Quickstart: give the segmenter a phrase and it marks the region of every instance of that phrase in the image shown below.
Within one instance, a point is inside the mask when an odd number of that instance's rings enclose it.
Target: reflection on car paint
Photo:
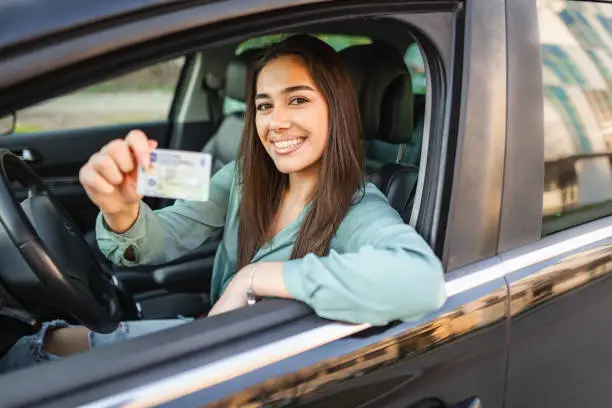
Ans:
[[[556,262],[533,273],[512,282],[511,287],[510,314],[514,316],[524,313],[543,303],[548,302],[552,299],[572,290],[582,287],[604,277],[608,278],[612,270],[612,241],[565,257]]]
[[[425,324],[406,331],[342,357],[330,359],[304,369],[264,382],[209,406],[218,407],[238,406],[245,407],[278,406],[290,406],[298,401],[302,404],[315,399],[319,394],[332,392],[335,387],[350,388],[357,379],[375,371],[372,381],[380,381],[381,373],[401,365],[405,360],[438,348],[450,341],[487,327],[503,319],[507,313],[517,317],[566,293],[577,290],[598,280],[609,278],[612,271],[612,237],[577,250],[572,253],[544,260],[540,264],[530,265],[509,274],[510,292],[510,303],[505,302],[505,288],[490,292],[478,298],[472,299],[451,310],[443,310],[438,317]],[[408,386],[423,374],[413,369],[398,380],[398,386]]]
[[[326,360],[309,367],[269,380],[208,406],[217,408],[238,406],[242,407],[283,406],[292,404],[299,400],[300,404],[305,404],[311,399],[337,385],[342,387],[344,393],[352,380],[365,375],[374,370],[377,374],[372,380],[380,381],[381,370],[405,364],[405,360],[439,347],[450,341],[503,320],[507,315],[506,287],[502,286],[497,290],[486,292],[483,296],[469,300],[457,307],[442,313],[427,323],[363,348],[342,357]],[[420,375],[419,371],[412,371],[398,380],[398,385],[407,386],[409,382],[416,380]]]

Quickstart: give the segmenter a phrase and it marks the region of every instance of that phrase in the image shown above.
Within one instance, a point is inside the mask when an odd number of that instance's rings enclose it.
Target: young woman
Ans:
[[[307,303],[322,317],[336,320],[381,325],[390,321],[416,319],[440,307],[446,301],[442,266],[424,240],[389,206],[385,197],[375,186],[364,182],[361,120],[353,84],[340,58],[330,46],[312,37],[300,35],[291,37],[267,49],[256,64],[249,83],[245,128],[238,160],[220,170],[211,180],[210,200],[206,202],[178,202],[171,207],[153,211],[142,202],[135,188],[135,173],[138,165],[146,167],[155,144],[139,131],[131,131],[125,139],[111,142],[91,157],[80,173],[80,180],[90,198],[101,210],[96,229],[99,247],[108,258],[119,265],[160,264],[180,256],[199,246],[218,229],[223,229],[223,238],[216,254],[211,284],[212,316],[247,305],[252,296],[291,298]],[[83,327],[69,327],[64,321],[46,322],[38,334],[20,339],[0,363],[0,369],[12,369],[84,351],[110,343],[180,324],[182,320],[125,322],[112,334],[94,333]]]

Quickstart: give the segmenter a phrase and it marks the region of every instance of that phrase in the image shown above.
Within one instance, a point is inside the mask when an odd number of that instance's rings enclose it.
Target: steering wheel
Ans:
[[[121,319],[122,313],[117,291],[119,283],[113,275],[104,269],[87,243],[84,236],[34,171],[18,157],[8,150],[0,149],[0,227],[4,227],[8,236],[26,263],[39,279],[51,299],[79,322],[95,332],[106,333],[115,330]],[[20,204],[11,189],[11,180],[17,181],[28,190],[28,198]]]

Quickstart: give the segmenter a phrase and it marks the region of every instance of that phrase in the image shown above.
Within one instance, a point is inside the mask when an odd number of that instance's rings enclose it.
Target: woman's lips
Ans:
[[[272,142],[272,145],[276,154],[279,155],[287,155],[293,153],[301,148],[305,141],[305,138],[297,138],[293,139],[289,139],[276,141]]]

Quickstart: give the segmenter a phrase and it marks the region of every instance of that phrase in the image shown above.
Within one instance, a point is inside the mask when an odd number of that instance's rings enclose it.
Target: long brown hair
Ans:
[[[321,159],[319,182],[301,226],[290,259],[298,259],[311,252],[321,257],[327,253],[333,236],[357,195],[364,187],[364,157],[362,141],[362,129],[356,93],[352,80],[343,61],[333,48],[317,38],[306,35],[294,35],[267,48],[251,69],[247,86],[247,97],[244,130],[237,163],[238,181],[241,185],[242,195],[239,210],[238,253],[238,270],[250,263],[257,250],[264,244],[272,221],[279,207],[283,192],[288,187],[289,177],[279,171],[258,138],[255,121],[255,98],[257,78],[263,67],[271,61],[282,56],[299,56],[328,104],[329,118],[329,135],[326,147]]]

